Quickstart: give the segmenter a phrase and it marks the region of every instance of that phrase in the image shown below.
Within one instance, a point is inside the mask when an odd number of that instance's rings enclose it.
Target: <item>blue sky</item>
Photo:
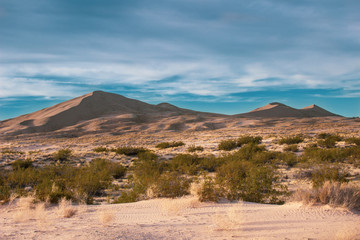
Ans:
[[[184,0],[180,1],[94,0],[32,0],[0,0],[0,120],[35,111],[95,90],[110,91],[151,103],[169,102],[179,106],[198,110],[234,114],[248,111],[271,102],[278,101],[300,109],[314,103],[336,113],[348,116],[360,116],[360,0],[340,0],[297,1],[279,0]]]

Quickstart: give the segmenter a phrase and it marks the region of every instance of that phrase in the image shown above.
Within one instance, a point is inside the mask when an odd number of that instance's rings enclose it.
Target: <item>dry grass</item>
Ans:
[[[58,212],[60,216],[66,218],[70,218],[74,216],[77,212],[77,211],[72,205],[72,201],[70,200],[66,200],[64,197],[59,203]]]
[[[168,199],[166,198],[162,199],[160,205],[161,209],[165,214],[170,215],[179,215],[186,210],[186,209],[199,207],[201,204],[198,200],[197,198],[192,196],[193,197],[184,197],[176,199]]]
[[[35,208],[35,198],[32,196],[25,196],[27,197],[22,197],[17,200],[16,205],[16,210],[13,216],[14,217],[14,221],[18,222],[22,222],[27,221],[30,219],[34,218]]]
[[[100,222],[102,223],[100,224],[106,225],[110,223],[114,220],[115,216],[112,212],[104,210],[100,210],[98,213],[98,217]]]
[[[338,207],[343,207],[347,208],[351,210],[360,210],[360,185],[353,183],[335,183],[325,182],[323,186],[316,189],[311,189],[307,190],[301,189],[296,192],[293,196],[293,200],[302,202],[305,204],[310,204],[310,205],[318,203],[323,204],[327,204],[331,206]]]
[[[245,222],[244,216],[241,213],[242,207],[242,203],[240,203],[235,205],[229,209],[224,213],[219,212],[211,218],[213,223],[211,227],[213,231],[228,231],[241,230],[244,222]]]

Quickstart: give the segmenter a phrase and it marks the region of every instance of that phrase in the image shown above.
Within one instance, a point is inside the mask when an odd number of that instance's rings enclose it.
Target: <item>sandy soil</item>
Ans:
[[[42,211],[30,210],[19,210],[15,204],[9,205],[0,206],[0,239],[128,239],[360,239],[360,215],[343,209],[336,209],[325,206],[303,206],[298,203],[291,203],[280,206],[251,203],[199,203],[193,198],[183,198],[181,199],[157,199],[125,204],[78,206],[72,206],[77,210],[77,214],[70,218],[65,218],[59,214],[58,208],[53,206]]]

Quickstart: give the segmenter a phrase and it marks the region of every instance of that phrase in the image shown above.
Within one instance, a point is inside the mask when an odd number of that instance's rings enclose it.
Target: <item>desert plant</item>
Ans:
[[[70,149],[66,148],[59,150],[53,154],[53,159],[61,162],[69,160],[69,159],[71,156],[72,151]]]
[[[18,160],[14,161],[11,165],[13,170],[24,169],[32,167],[32,160],[30,159],[26,159],[24,160]]]
[[[315,168],[315,169],[311,171],[311,178],[313,187],[316,188],[321,187],[326,181],[333,182],[340,182],[340,183],[344,182],[348,182],[347,178],[350,174],[344,169],[339,166],[333,165],[320,165]]]
[[[201,158],[196,155],[186,154],[178,154],[171,160],[169,164],[170,168],[174,171],[178,171],[178,172],[187,174],[192,175],[196,174],[199,170],[200,169],[199,166],[201,159]]]
[[[267,202],[272,203],[282,203],[281,197],[287,194],[287,190],[286,187],[278,183],[279,176],[273,168],[269,166],[257,166],[250,162],[244,161],[232,161],[223,165],[217,169],[216,182],[221,186],[221,190],[225,197],[230,200],[237,200],[241,199],[247,201],[258,202],[263,203]]]
[[[184,146],[185,144],[184,142],[180,141],[174,141],[172,142],[163,142],[156,145],[155,147],[161,149],[171,148],[175,147]]]
[[[219,150],[230,151],[238,147],[237,142],[238,141],[234,140],[229,139],[227,140],[223,140],[219,143],[218,148]]]
[[[278,139],[278,143],[282,145],[283,144],[288,144],[288,145],[292,144],[296,144],[300,143],[304,141],[304,137],[301,135],[298,135],[294,136],[284,137],[279,140]]]
[[[297,190],[293,195],[293,199],[296,201],[300,201],[306,204],[311,204],[315,203],[328,204],[332,206],[339,207],[345,207],[351,210],[355,209],[356,210],[360,210],[360,186],[353,183],[347,183],[331,182],[327,181],[321,186],[315,189],[306,189],[308,190],[301,189]]]
[[[205,176],[203,181],[200,186],[200,187],[197,192],[197,194],[199,197],[199,201],[204,202],[218,202],[222,194],[220,189],[216,184],[214,179],[208,176]]]
[[[200,151],[200,152],[204,150],[205,149],[201,146],[198,146],[192,145],[188,147],[187,151],[189,152],[193,152]]]
[[[111,150],[107,148],[102,146],[100,146],[95,148],[94,147],[93,151],[98,153],[103,152],[108,152]]]
[[[345,141],[350,144],[354,144],[358,146],[360,146],[360,137],[350,137],[352,138],[347,138]]]
[[[183,196],[189,194],[189,188],[191,181],[192,180],[173,172],[166,172],[160,175],[160,176],[155,183],[153,187],[153,190],[154,196],[159,197],[163,197],[174,198]]]
[[[256,137],[252,136],[245,135],[240,137],[237,140],[237,146],[239,146],[239,147],[245,144],[252,143],[256,144],[260,144],[262,140],[262,137],[260,136],[254,136]]]
[[[284,151],[291,152],[298,152],[299,150],[297,144],[291,144],[293,145],[289,145],[284,148]]]
[[[118,154],[122,154],[128,156],[136,156],[137,154],[145,152],[150,150],[140,147],[136,147],[126,146],[124,146],[122,147],[115,148],[110,150]]]

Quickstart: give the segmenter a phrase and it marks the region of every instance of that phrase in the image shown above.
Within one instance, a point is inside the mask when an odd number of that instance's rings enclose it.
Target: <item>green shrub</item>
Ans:
[[[189,152],[193,152],[200,151],[200,152],[204,150],[205,149],[201,146],[198,146],[192,145],[188,147],[187,151]]]
[[[287,191],[286,187],[278,183],[279,177],[275,170],[269,166],[258,166],[246,161],[232,161],[223,165],[217,170],[216,181],[219,186],[221,186],[221,191],[224,196],[225,197],[230,200],[240,200],[263,203],[282,203],[281,197],[286,195]]]
[[[15,150],[8,148],[3,148],[1,151],[2,154],[20,154],[20,155],[24,154],[24,152]]]
[[[297,145],[295,144],[291,144],[293,145],[289,145],[284,148],[284,151],[291,152],[298,152],[299,150]]]
[[[220,189],[219,188],[216,184],[214,180],[210,177],[206,176],[199,189],[197,193],[200,202],[218,202],[223,194],[222,194]]]
[[[14,161],[11,165],[13,170],[24,169],[32,167],[32,163],[31,159],[27,159],[25,160],[18,160]]]
[[[216,158],[215,156],[209,155],[211,156],[207,156],[200,159],[200,161],[199,165],[200,169],[210,172],[214,172],[218,166],[219,167],[222,163],[223,165],[223,159],[221,158]]]
[[[304,137],[300,135],[295,135],[297,136],[284,137],[279,140],[278,143],[282,145],[283,144],[288,144],[288,145],[292,144],[296,144],[300,143],[304,141]]]
[[[136,202],[138,200],[139,196],[139,194],[132,190],[128,191],[122,191],[120,196],[114,199],[113,204],[122,203],[127,203]]]
[[[306,148],[303,155],[302,154],[301,160],[305,162],[315,163],[332,162],[344,162],[350,154],[349,150],[336,148],[327,149],[315,148]]]
[[[160,143],[155,146],[156,148],[163,149],[177,147],[185,145],[185,143],[181,141],[175,141],[171,142],[164,142]]]
[[[326,133],[321,133],[318,135],[318,139],[334,139],[336,141],[340,141],[342,140],[342,136],[341,138],[340,136],[336,134]]]
[[[170,162],[170,168],[174,171],[179,171],[180,173],[192,175],[196,174],[199,170],[200,169],[199,166],[201,159],[201,158],[196,155],[186,154],[177,154]]]
[[[245,144],[252,143],[256,144],[260,144],[262,140],[262,137],[260,136],[252,137],[254,136],[250,136],[244,135],[246,136],[242,136],[237,139],[237,146],[239,146],[239,147]]]
[[[219,143],[218,148],[219,150],[230,151],[238,147],[237,142],[238,141],[234,140],[228,139],[230,140],[223,140]]]
[[[108,148],[100,146],[101,147],[97,147],[93,149],[93,151],[98,153],[103,152],[109,152],[110,150]]]
[[[53,155],[53,159],[61,162],[66,161],[68,161],[70,159],[72,151],[70,149],[66,148],[65,149],[61,149],[54,153]]]
[[[346,141],[346,143],[350,144],[354,144],[358,146],[360,146],[360,137],[350,137],[352,138],[348,138],[344,141]]]
[[[311,173],[311,178],[313,187],[316,188],[321,187],[326,181],[333,182],[340,182],[340,183],[344,182],[348,182],[347,178],[350,174],[344,169],[339,166],[333,165],[321,165],[312,170]]]
[[[122,154],[128,156],[135,156],[139,154],[145,152],[150,150],[148,150],[142,147],[134,147],[122,146],[124,147],[120,147],[113,149],[110,150],[118,154]]]
[[[278,155],[279,160],[284,164],[285,164],[289,167],[294,167],[298,162],[298,158],[294,153],[290,152],[284,152],[286,153],[282,153]]]
[[[161,174],[153,186],[153,191],[155,196],[158,197],[174,198],[183,196],[189,194],[189,188],[191,181],[192,180],[173,172],[166,172],[162,174]]]

